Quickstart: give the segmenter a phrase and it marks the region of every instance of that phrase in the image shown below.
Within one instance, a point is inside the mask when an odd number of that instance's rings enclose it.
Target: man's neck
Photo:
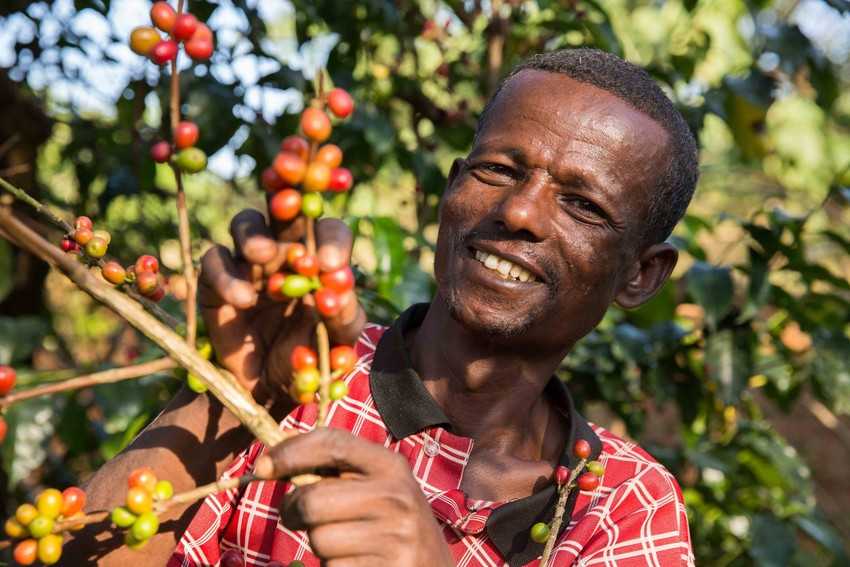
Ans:
[[[473,438],[477,447],[528,460],[549,460],[557,457],[562,447],[561,435],[553,435],[551,430],[557,418],[542,393],[565,353],[519,352],[494,343],[469,331],[451,317],[446,305],[438,295],[433,301],[421,326],[407,340],[412,362],[427,389],[448,416],[456,433]]]

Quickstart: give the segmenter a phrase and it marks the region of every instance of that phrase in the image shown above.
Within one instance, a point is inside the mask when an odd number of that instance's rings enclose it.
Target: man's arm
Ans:
[[[87,495],[86,511],[107,510],[123,504],[127,489],[127,478],[132,470],[143,466],[152,467],[158,478],[172,481],[176,493],[216,480],[235,455],[250,444],[252,437],[236,418],[211,395],[197,395],[184,387],[154,421],[121,453],[101,468],[83,486]],[[80,532],[72,532],[72,539],[63,547],[62,565],[131,565],[138,561],[139,553],[124,546],[123,533],[113,530],[108,520],[103,523],[90,525]],[[160,532],[150,540],[144,549],[145,564],[164,566],[192,517],[196,505],[175,506],[161,517]]]

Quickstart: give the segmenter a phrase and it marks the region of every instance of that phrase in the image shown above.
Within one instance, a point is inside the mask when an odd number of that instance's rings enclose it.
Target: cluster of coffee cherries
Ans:
[[[148,467],[142,467],[132,471],[128,478],[128,489],[125,501],[125,506],[120,506],[113,509],[111,515],[111,522],[119,528],[126,529],[125,544],[132,549],[138,549],[144,546],[157,532],[159,528],[159,518],[154,509],[154,502],[164,502],[172,498],[174,492],[172,484],[166,480],[158,480],[153,470]]]
[[[320,386],[321,378],[318,368],[318,358],[316,352],[307,346],[299,345],[294,348],[290,357],[290,362],[294,373],[290,391],[292,398],[302,404],[313,403]],[[348,385],[340,378],[354,369],[357,361],[357,356],[353,347],[346,345],[340,345],[331,349],[329,355],[332,381],[329,388],[329,400],[334,401],[344,398],[348,392]]]
[[[575,478],[569,469],[562,465],[557,467],[555,473],[555,479],[560,498],[565,500],[571,490],[576,487],[583,491],[594,491],[599,485],[600,479],[604,474],[604,466],[598,461],[588,461],[592,451],[589,442],[583,439],[579,439],[575,443],[572,450],[574,456],[580,459],[576,470],[585,470]],[[538,522],[531,527],[530,538],[535,542],[545,544],[551,535],[551,528],[549,524],[542,522]]]
[[[6,396],[15,386],[17,377],[15,369],[13,367],[6,365],[0,365],[0,396]],[[4,418],[0,416],[0,443],[4,442],[7,432],[7,425]]]
[[[220,560],[218,564],[221,567],[246,567],[245,561],[243,558],[243,553],[235,549],[228,549],[222,553]],[[265,564],[265,567],[305,567],[305,564],[301,561],[297,560],[287,563],[283,563],[273,560]]]
[[[94,230],[92,220],[86,216],[81,216],[76,218],[73,232],[64,236],[61,245],[62,249],[67,252],[83,254],[93,259],[98,260],[106,255],[111,238],[110,232],[103,230]]]
[[[214,49],[213,35],[211,29],[190,13],[177,13],[168,2],[158,1],[153,4],[150,13],[151,20],[155,27],[141,26],[134,29],[130,37],[130,47],[135,53],[145,56],[158,65],[163,65],[177,58],[180,43],[182,43],[187,54],[196,61],[207,61],[211,56]],[[162,38],[157,28],[171,36],[166,39]]]
[[[291,221],[301,213],[310,218],[318,218],[323,212],[322,192],[344,192],[350,189],[354,178],[349,170],[341,166],[343,158],[342,150],[335,144],[318,145],[328,140],[332,131],[331,119],[322,107],[326,104],[334,116],[341,119],[349,116],[354,110],[353,98],[344,90],[336,87],[323,98],[314,100],[301,116],[300,125],[303,136],[295,135],[285,138],[281,144],[281,149],[270,166],[263,171],[261,182],[270,195],[269,210],[272,217],[282,222]]]
[[[204,151],[195,146],[200,136],[199,127],[193,122],[184,120],[178,123],[174,131],[174,147],[168,142],[164,140],[156,142],[151,146],[150,153],[152,159],[158,163],[166,163],[173,160],[175,166],[185,173],[197,173],[204,170],[207,164],[207,157]]]
[[[78,487],[70,487],[61,492],[53,488],[46,489],[37,496],[34,504],[26,503],[19,506],[14,517],[8,519],[5,524],[5,532],[11,538],[18,540],[13,551],[13,558],[19,565],[31,565],[37,560],[46,565],[50,565],[59,561],[62,551],[63,537],[58,533],[54,533],[54,528],[58,522],[81,516],[86,499],[85,492]]]

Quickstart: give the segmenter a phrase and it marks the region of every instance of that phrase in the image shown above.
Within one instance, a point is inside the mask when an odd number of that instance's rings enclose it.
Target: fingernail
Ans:
[[[259,478],[264,479],[271,479],[274,474],[274,468],[272,460],[269,456],[263,455],[256,461],[254,469],[254,475]]]
[[[239,307],[248,307],[254,304],[256,295],[252,290],[245,286],[237,285],[233,290],[233,297],[235,305]]]

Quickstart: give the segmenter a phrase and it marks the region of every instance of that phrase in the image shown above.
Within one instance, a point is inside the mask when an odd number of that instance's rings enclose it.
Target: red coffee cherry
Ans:
[[[346,168],[334,168],[331,172],[328,189],[335,192],[344,192],[351,188],[353,181],[353,177],[350,171]]]
[[[320,314],[325,317],[332,317],[338,314],[341,310],[342,306],[339,295],[337,292],[327,288],[323,288],[316,291],[314,295],[316,307]]]
[[[282,287],[286,276],[280,272],[270,275],[267,282],[267,295],[272,299],[276,301],[281,301],[285,299],[285,297],[282,292]]]
[[[198,21],[197,28],[190,41],[201,40],[209,41],[210,42],[214,42],[214,38],[213,33],[209,27],[204,23]]]
[[[178,51],[178,44],[172,40],[162,40],[154,46],[150,53],[150,57],[153,62],[159,65],[162,65],[175,59]]]
[[[164,297],[166,292],[164,286],[158,286],[148,297],[151,301],[156,302],[161,301]]]
[[[330,272],[326,272],[320,275],[320,281],[323,287],[327,288],[341,294],[353,289],[355,283],[353,273],[350,267],[347,266]]]
[[[182,13],[177,16],[172,30],[172,34],[175,39],[182,42],[190,40],[196,31],[198,26],[197,18],[193,15],[188,13]]]
[[[128,488],[141,487],[149,492],[153,492],[157,483],[157,478],[153,470],[149,467],[140,467],[132,471],[128,477]]]
[[[591,453],[591,447],[588,441],[584,439],[580,439],[575,442],[573,449],[573,453],[577,458],[582,459],[586,459],[590,457]]]
[[[154,47],[162,40],[161,36],[154,28],[147,26],[141,26],[132,30],[130,38],[130,47],[132,51],[139,55],[145,56],[149,56]]]
[[[7,434],[8,428],[7,424],[4,419],[0,416],[0,444],[4,441]]]
[[[331,168],[325,164],[320,162],[311,162],[308,166],[305,173],[303,181],[303,187],[305,191],[317,192],[321,192],[327,189],[331,179]]]
[[[155,26],[161,30],[167,32],[171,33],[177,17],[176,12],[167,1],[158,1],[153,4],[150,13],[150,17]]]
[[[320,147],[313,161],[326,164],[329,168],[336,168],[341,165],[343,158],[342,150],[336,144],[327,144]]]
[[[297,191],[293,189],[283,189],[275,194],[269,202],[269,209],[271,216],[277,220],[285,222],[294,219],[301,212],[302,199],[301,194]]]
[[[276,157],[272,165],[273,169],[286,184],[293,186],[299,184],[304,178],[306,172],[307,166],[306,162],[297,154],[290,152],[281,152]]]
[[[151,255],[142,255],[137,260],[134,267],[137,274],[143,272],[150,272],[155,274],[159,272],[159,264],[157,258]]]
[[[126,277],[126,271],[117,261],[109,261],[104,264],[101,270],[104,278],[111,283],[117,285],[124,284]]]
[[[328,106],[335,116],[342,118],[348,117],[354,111],[354,102],[351,96],[344,89],[338,88],[334,88],[328,95]]]
[[[330,136],[332,128],[330,120],[325,112],[319,109],[310,107],[303,112],[301,119],[301,128],[304,134],[309,138],[318,142],[324,142]]]
[[[64,252],[74,252],[79,250],[79,245],[73,240],[67,237],[64,237],[61,242],[61,247]]]
[[[74,236],[75,241],[81,246],[85,246],[94,236],[93,231],[89,228],[82,227],[84,228],[79,228],[75,231]]]
[[[290,361],[293,371],[299,371],[310,368],[316,368],[318,364],[318,359],[317,354],[313,350],[306,346],[298,345],[291,350]]]
[[[557,486],[564,486],[568,482],[570,475],[570,470],[566,467],[560,464],[556,469],[555,474],[555,478]]]
[[[158,163],[165,163],[170,160],[172,153],[171,145],[165,141],[159,141],[151,146],[150,153],[152,159]]]
[[[305,163],[309,156],[310,146],[309,142],[305,138],[295,135],[285,137],[281,143],[281,151],[293,153],[300,157]]]
[[[294,266],[297,260],[307,254],[307,250],[306,246],[300,243],[291,243],[287,249],[287,255],[286,259],[287,263],[290,267]]]
[[[175,144],[178,149],[182,149],[194,146],[197,142],[199,138],[199,129],[197,125],[190,121],[180,121],[174,131]]]
[[[149,296],[156,292],[159,286],[159,281],[156,273],[148,271],[141,271],[136,270],[136,286],[138,290],[142,295]]]
[[[85,505],[86,499],[86,494],[81,488],[71,486],[73,487],[66,488],[62,493],[62,504],[61,517],[68,518],[76,514],[81,511]]]
[[[267,192],[273,193],[286,187],[286,184],[283,180],[272,167],[266,167],[261,174],[261,184]]]
[[[93,230],[93,225],[92,221],[89,217],[85,216],[80,216],[75,219],[75,229],[80,229],[84,228],[86,229]]]
[[[16,372],[13,367],[5,365],[0,365],[0,396],[4,396],[12,390],[16,382]]]
[[[295,261],[292,265],[295,272],[304,276],[313,277],[319,275],[319,266],[317,257],[314,255],[306,254]]]
[[[580,475],[576,481],[578,486],[580,490],[587,491],[591,491],[597,488],[599,484],[599,477],[590,472],[585,472]]]
[[[352,370],[355,367],[357,360],[356,350],[352,347],[347,345],[341,345],[332,348],[329,352],[331,369],[335,371],[339,371],[344,374]]]
[[[212,56],[214,49],[214,45],[211,40],[203,39],[197,39],[193,38],[184,44],[185,51],[194,61],[206,61]]]
[[[227,549],[221,556],[219,565],[222,567],[244,567],[245,563],[242,556],[237,550],[233,549]]]

